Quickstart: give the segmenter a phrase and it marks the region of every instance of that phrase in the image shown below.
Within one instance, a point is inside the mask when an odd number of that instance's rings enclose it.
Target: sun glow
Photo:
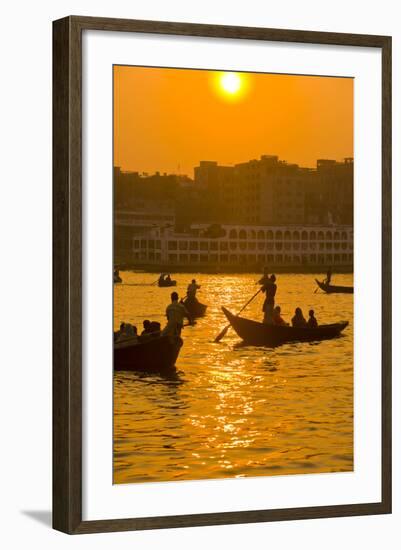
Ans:
[[[222,96],[226,99],[235,100],[239,99],[243,94],[245,90],[245,86],[246,82],[242,74],[231,72],[219,73],[217,80],[217,87],[220,94]]]
[[[230,94],[234,94],[238,92],[240,90],[241,84],[241,80],[238,74],[234,73],[226,73],[221,76],[221,85],[224,91]]]

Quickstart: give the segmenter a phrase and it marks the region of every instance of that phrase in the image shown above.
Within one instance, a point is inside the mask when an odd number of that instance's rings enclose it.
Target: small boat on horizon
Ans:
[[[348,321],[344,321],[337,323],[324,325],[320,325],[316,328],[304,327],[300,328],[291,326],[271,325],[252,320],[234,315],[227,308],[221,307],[230,324],[240,338],[247,344],[258,346],[276,346],[284,343],[293,342],[310,342],[335,338],[339,336],[344,329],[349,325]]]
[[[176,286],[177,283],[176,280],[173,280],[169,281],[159,281],[158,284],[159,287],[169,287]]]
[[[174,371],[176,361],[183,343],[182,339],[179,337],[173,340],[169,335],[160,335],[141,336],[132,340],[127,340],[114,343],[114,370],[120,370],[153,373],[166,373]]]
[[[319,279],[315,279],[316,282],[319,288],[325,292],[329,294],[334,293],[344,293],[353,294],[354,292],[354,288],[352,287],[333,285],[325,283],[322,281],[317,280]]]

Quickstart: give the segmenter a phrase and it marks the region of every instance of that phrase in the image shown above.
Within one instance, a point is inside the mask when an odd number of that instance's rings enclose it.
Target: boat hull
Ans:
[[[185,299],[183,303],[187,310],[189,314],[192,318],[203,317],[206,313],[207,307],[208,306],[201,303],[196,300],[191,300]]]
[[[172,287],[177,285],[175,284],[177,284],[175,280],[173,280],[169,282],[158,282],[158,286],[161,287]]]
[[[342,293],[353,294],[354,292],[354,288],[352,287],[333,285],[326,284],[316,279],[315,280],[320,289],[329,294],[336,293]]]
[[[339,323],[327,325],[321,325],[316,328],[299,328],[288,326],[269,325],[237,316],[234,315],[223,307],[222,309],[231,325],[239,337],[247,344],[259,346],[275,346],[289,342],[310,342],[334,338],[339,336],[342,331],[346,328],[349,322],[345,321]]]
[[[139,343],[130,344],[128,341],[114,344],[114,369],[119,370],[160,373],[170,372],[174,370],[176,361],[178,357],[182,342],[181,337],[172,342],[169,336],[159,336],[145,338]]]

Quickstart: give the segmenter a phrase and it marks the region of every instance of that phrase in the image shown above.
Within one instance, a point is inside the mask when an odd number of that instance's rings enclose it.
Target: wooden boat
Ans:
[[[164,280],[164,281],[159,280],[158,282],[158,286],[161,287],[169,287],[176,286],[176,280],[172,280],[168,281]]]
[[[353,294],[355,288],[351,287],[334,285],[327,284],[316,279],[315,280],[316,282],[319,287],[320,288],[325,292],[330,294],[331,293],[346,293]]]
[[[205,314],[208,306],[201,303],[197,300],[189,300],[187,297],[182,303],[184,304],[188,312],[192,318],[203,317]]]
[[[143,336],[133,342],[129,340],[118,342],[114,344],[114,370],[123,370],[153,373],[162,373],[174,371],[175,367],[175,363],[178,357],[180,349],[183,343],[181,338],[177,338],[174,342],[168,335],[158,335],[154,336]]]
[[[315,328],[300,328],[288,326],[269,325],[259,322],[234,315],[224,307],[221,307],[231,325],[240,338],[246,343],[251,345],[274,346],[287,342],[309,342],[334,338],[338,336],[348,326],[348,321],[341,322],[327,325],[321,325]]]

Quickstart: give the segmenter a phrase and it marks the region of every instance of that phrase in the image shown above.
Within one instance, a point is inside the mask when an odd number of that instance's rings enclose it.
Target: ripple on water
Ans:
[[[254,292],[257,274],[221,275],[196,274],[196,279],[202,285],[198,298],[209,306],[207,316],[183,331],[184,343],[177,364],[177,373],[168,377],[122,372],[114,374],[114,482],[120,483],[237,477],[347,471],[353,470],[353,296],[314,294],[314,275],[278,275],[277,303],[281,305],[283,316],[289,321],[297,305],[306,311],[312,306],[320,323],[347,318],[351,323],[341,339],[309,344],[292,343],[276,348],[243,347],[232,328],[219,345],[212,341],[227,323],[219,307],[223,305],[237,312]],[[122,320],[141,326],[144,319],[149,318],[164,323],[163,312],[169,300],[169,290],[146,286],[155,279],[154,274],[122,272],[122,279],[127,285],[114,285],[115,306],[114,323],[116,329]],[[261,318],[261,298],[252,302],[243,314],[250,318]],[[182,296],[192,275],[180,274],[173,277],[177,280],[177,290]],[[352,285],[352,275],[337,275],[336,283]]]

